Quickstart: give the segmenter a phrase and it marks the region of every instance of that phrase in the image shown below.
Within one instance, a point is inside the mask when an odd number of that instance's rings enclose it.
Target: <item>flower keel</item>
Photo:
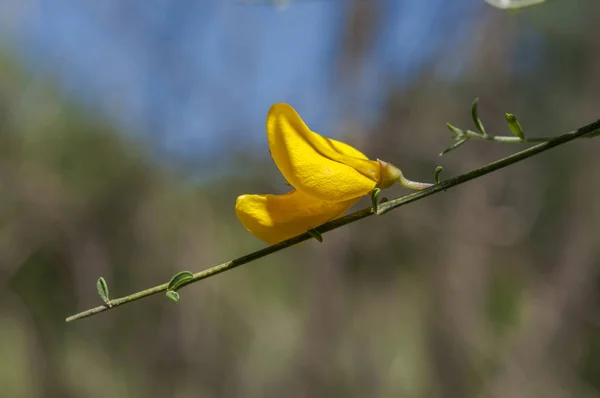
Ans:
[[[325,202],[311,197],[296,190],[293,190],[283,195],[242,195],[238,197],[235,208],[237,217],[249,232],[260,239],[270,244],[279,242],[308,231],[324,223],[340,217],[353,205],[357,202],[359,198],[341,202]]]

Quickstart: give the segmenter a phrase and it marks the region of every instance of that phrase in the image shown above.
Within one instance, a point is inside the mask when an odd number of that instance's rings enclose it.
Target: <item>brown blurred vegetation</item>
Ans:
[[[65,316],[100,303],[93,285],[100,274],[107,279],[113,296],[121,296],[168,280],[173,273],[185,269],[196,271],[260,248],[262,244],[243,230],[232,212],[236,195],[248,192],[283,192],[280,180],[273,182],[274,166],[267,160],[237,159],[237,163],[255,171],[254,177],[229,177],[198,186],[180,173],[154,162],[147,148],[133,142],[88,110],[63,97],[48,80],[31,77],[7,56],[1,58],[0,101],[0,397],[528,397],[600,397],[600,205],[600,141],[582,140],[401,209],[327,234],[324,243],[306,243],[182,290],[182,300],[176,306],[163,296],[155,296],[73,324],[64,323]],[[520,147],[474,141],[440,159],[436,154],[450,142],[445,121],[470,128],[469,103],[479,95],[481,115],[489,132],[508,134],[502,115],[514,111],[529,135],[556,135],[600,117],[600,41],[596,22],[600,7],[597,1],[555,1],[519,15],[487,10],[461,48],[447,48],[407,88],[391,83],[379,123],[368,132],[353,123],[351,108],[342,130],[346,139],[372,156],[395,162],[412,179],[428,180],[437,163],[445,165],[445,177],[462,173],[514,151]],[[377,3],[357,1],[340,58],[340,85],[352,86],[379,17]],[[545,38],[536,68],[518,73],[519,63],[536,62],[521,48],[529,29]],[[438,65],[455,62],[470,57],[458,80],[441,78]],[[397,187],[388,196],[404,193]]]

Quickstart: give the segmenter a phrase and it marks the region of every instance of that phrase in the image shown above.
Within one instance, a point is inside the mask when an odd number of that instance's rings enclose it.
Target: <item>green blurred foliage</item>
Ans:
[[[178,270],[201,270],[263,246],[238,224],[232,207],[239,193],[285,191],[270,160],[230,156],[231,166],[253,171],[199,185],[165,165],[156,164],[143,144],[133,141],[96,115],[64,97],[50,80],[32,77],[6,54],[0,60],[0,352],[0,397],[331,397],[453,397],[498,396],[591,397],[600,395],[599,247],[600,191],[598,143],[593,140],[575,143],[381,217],[374,217],[324,236],[324,244],[312,241],[180,290],[181,300],[176,305],[161,294],[70,325],[63,322],[67,315],[101,303],[94,286],[99,275],[106,277],[113,298],[168,281]],[[459,80],[448,82],[432,63],[408,88],[391,85],[379,123],[370,130],[353,129],[352,112],[348,110],[344,139],[374,156],[397,163],[412,179],[427,180],[440,160],[446,169],[442,177],[462,173],[518,149],[514,146],[472,141],[441,159],[436,154],[450,142],[445,122],[470,126],[469,103],[479,95],[480,113],[489,134],[509,134],[503,114],[514,111],[528,135],[551,135],[567,131],[598,117],[600,46],[595,17],[600,11],[597,1],[580,1],[577,8],[558,0],[516,15],[501,13],[484,14],[476,36],[466,39],[464,46],[474,49]],[[545,42],[535,67],[522,70],[517,65],[529,55],[519,52],[529,29],[535,29]],[[455,62],[466,54],[449,49],[435,63]],[[361,38],[361,17],[356,15],[348,37]],[[351,88],[355,80],[350,71],[342,77]],[[405,192],[395,187],[387,197]]]

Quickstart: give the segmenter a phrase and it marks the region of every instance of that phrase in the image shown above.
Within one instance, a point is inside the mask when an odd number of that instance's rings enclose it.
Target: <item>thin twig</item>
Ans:
[[[376,213],[372,207],[363,209],[315,228],[318,233],[322,234],[376,214],[380,215],[399,207],[431,195],[440,192],[508,166],[557,146],[600,130],[600,120],[549,140],[504,158],[462,175],[447,180],[423,190],[389,201],[379,204]],[[302,242],[314,238],[309,232],[305,233],[238,258],[194,274],[192,278],[185,285],[199,281],[261,258]],[[66,318],[67,322],[88,317],[114,308],[167,290],[168,282],[124,297],[111,300],[106,304],[87,310]]]
[[[471,139],[483,140],[499,142],[504,143],[515,143],[519,144],[528,143],[539,143],[549,141],[556,137],[535,137],[527,138],[529,137],[522,138],[515,136],[504,136],[490,135],[486,134],[484,135],[467,129],[464,133],[464,137]]]

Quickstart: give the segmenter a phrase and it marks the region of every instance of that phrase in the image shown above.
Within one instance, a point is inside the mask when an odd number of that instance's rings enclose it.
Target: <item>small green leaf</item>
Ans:
[[[99,277],[96,285],[98,293],[101,299],[102,299],[107,305],[109,301],[109,290],[106,282],[104,278],[103,277]]]
[[[316,230],[312,229],[307,231],[309,235],[310,235],[319,242],[322,243],[323,241],[322,235]]]
[[[452,124],[448,122],[446,125],[449,130],[455,133],[457,137],[461,137],[464,135],[464,131],[452,125]]]
[[[188,271],[182,271],[173,276],[170,281],[167,288],[169,290],[175,290],[179,288],[179,287],[193,279],[194,274]]]
[[[378,197],[382,189],[376,188],[371,191],[371,198],[372,208],[373,212],[377,213],[378,203]]]
[[[438,155],[441,156],[456,148],[465,143],[465,142],[469,140],[466,138],[462,138],[464,139],[461,139],[456,142],[449,147],[447,148]]]
[[[513,133],[516,136],[523,140],[525,139],[525,136],[521,127],[521,126],[516,118],[513,114],[507,113],[506,112],[505,117],[507,122],[510,129]]]
[[[171,290],[167,290],[166,295],[168,298],[177,303],[179,301],[180,297],[179,293],[177,291]]]
[[[440,177],[441,172],[443,171],[443,167],[442,166],[438,166],[435,168],[434,175],[435,179],[435,183],[438,184],[441,182]]]
[[[487,135],[485,131],[484,127],[479,117],[478,116],[478,104],[479,98],[475,98],[475,99],[472,104],[472,118],[475,125],[477,129],[481,134],[485,136]]]

